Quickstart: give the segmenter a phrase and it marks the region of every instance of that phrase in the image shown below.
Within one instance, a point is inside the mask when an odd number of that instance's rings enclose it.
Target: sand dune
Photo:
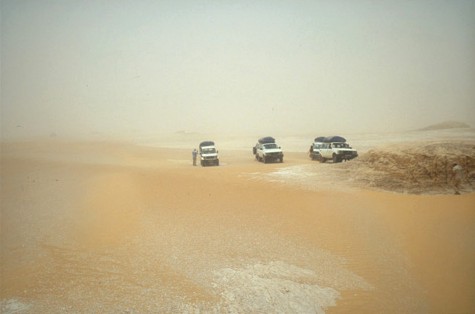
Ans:
[[[112,313],[176,312],[235,313],[425,313],[475,313],[475,195],[469,181],[465,182],[463,195],[453,195],[449,182],[443,181],[445,166],[438,161],[464,160],[467,170],[473,167],[473,145],[409,145],[399,150],[389,147],[374,147],[363,153],[359,160],[338,164],[312,162],[304,152],[287,152],[285,164],[264,164],[254,161],[248,149],[221,150],[221,167],[192,167],[190,149],[141,147],[122,143],[67,142],[56,139],[42,142],[2,143],[1,224],[2,258],[1,304],[3,313],[99,312]]]
[[[420,129],[421,131],[428,130],[437,130],[450,129],[465,128],[469,128],[471,127],[467,124],[462,122],[456,121],[445,121],[443,122],[442,122],[431,125],[425,127]]]

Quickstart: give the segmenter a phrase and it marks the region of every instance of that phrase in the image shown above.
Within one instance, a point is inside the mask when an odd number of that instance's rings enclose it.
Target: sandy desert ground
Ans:
[[[431,131],[398,135],[366,135],[348,139],[360,153],[359,159],[340,164],[320,163],[309,159],[306,152],[312,138],[289,137],[281,141],[285,154],[285,163],[265,164],[254,161],[250,151],[255,139],[217,140],[221,161],[220,167],[192,167],[191,151],[200,135],[179,134],[170,139],[144,140],[148,146],[114,141],[67,141],[61,138],[1,143],[1,313],[475,313],[475,183],[469,177],[475,169],[475,133],[471,130]],[[464,165],[466,173],[461,195],[454,195],[448,167],[454,160]]]

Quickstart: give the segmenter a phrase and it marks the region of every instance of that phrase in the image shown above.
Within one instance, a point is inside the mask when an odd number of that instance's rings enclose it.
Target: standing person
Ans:
[[[463,168],[459,164],[455,163],[454,162],[452,170],[454,187],[455,191],[455,194],[459,195],[460,193],[460,186],[462,182],[464,173],[463,172]]]
[[[192,154],[193,166],[196,166],[197,155],[198,153],[196,149],[197,148],[193,149]]]

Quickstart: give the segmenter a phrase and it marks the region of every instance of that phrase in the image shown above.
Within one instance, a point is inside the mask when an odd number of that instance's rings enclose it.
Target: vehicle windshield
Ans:
[[[214,148],[203,148],[202,151],[203,154],[209,154],[216,153],[216,149]]]
[[[271,144],[266,144],[263,146],[267,149],[278,148],[277,144],[273,143],[269,143]]]

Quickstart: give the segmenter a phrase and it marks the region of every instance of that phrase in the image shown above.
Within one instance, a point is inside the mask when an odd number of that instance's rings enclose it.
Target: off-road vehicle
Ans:
[[[199,153],[201,166],[205,166],[212,165],[219,166],[219,162],[218,151],[215,146],[215,143],[212,141],[204,141],[199,144]]]
[[[269,136],[265,137],[259,139],[257,143],[253,148],[253,153],[255,156],[256,160],[266,163],[274,161],[274,162],[278,161],[282,163],[284,155],[281,147],[277,145],[275,139]]]
[[[325,162],[331,159],[335,163],[350,160],[356,158],[358,155],[357,151],[354,149],[347,143],[345,138],[338,136],[331,136],[327,137],[317,137],[314,141],[310,147],[309,151],[309,155],[312,160],[318,160],[321,162]]]

